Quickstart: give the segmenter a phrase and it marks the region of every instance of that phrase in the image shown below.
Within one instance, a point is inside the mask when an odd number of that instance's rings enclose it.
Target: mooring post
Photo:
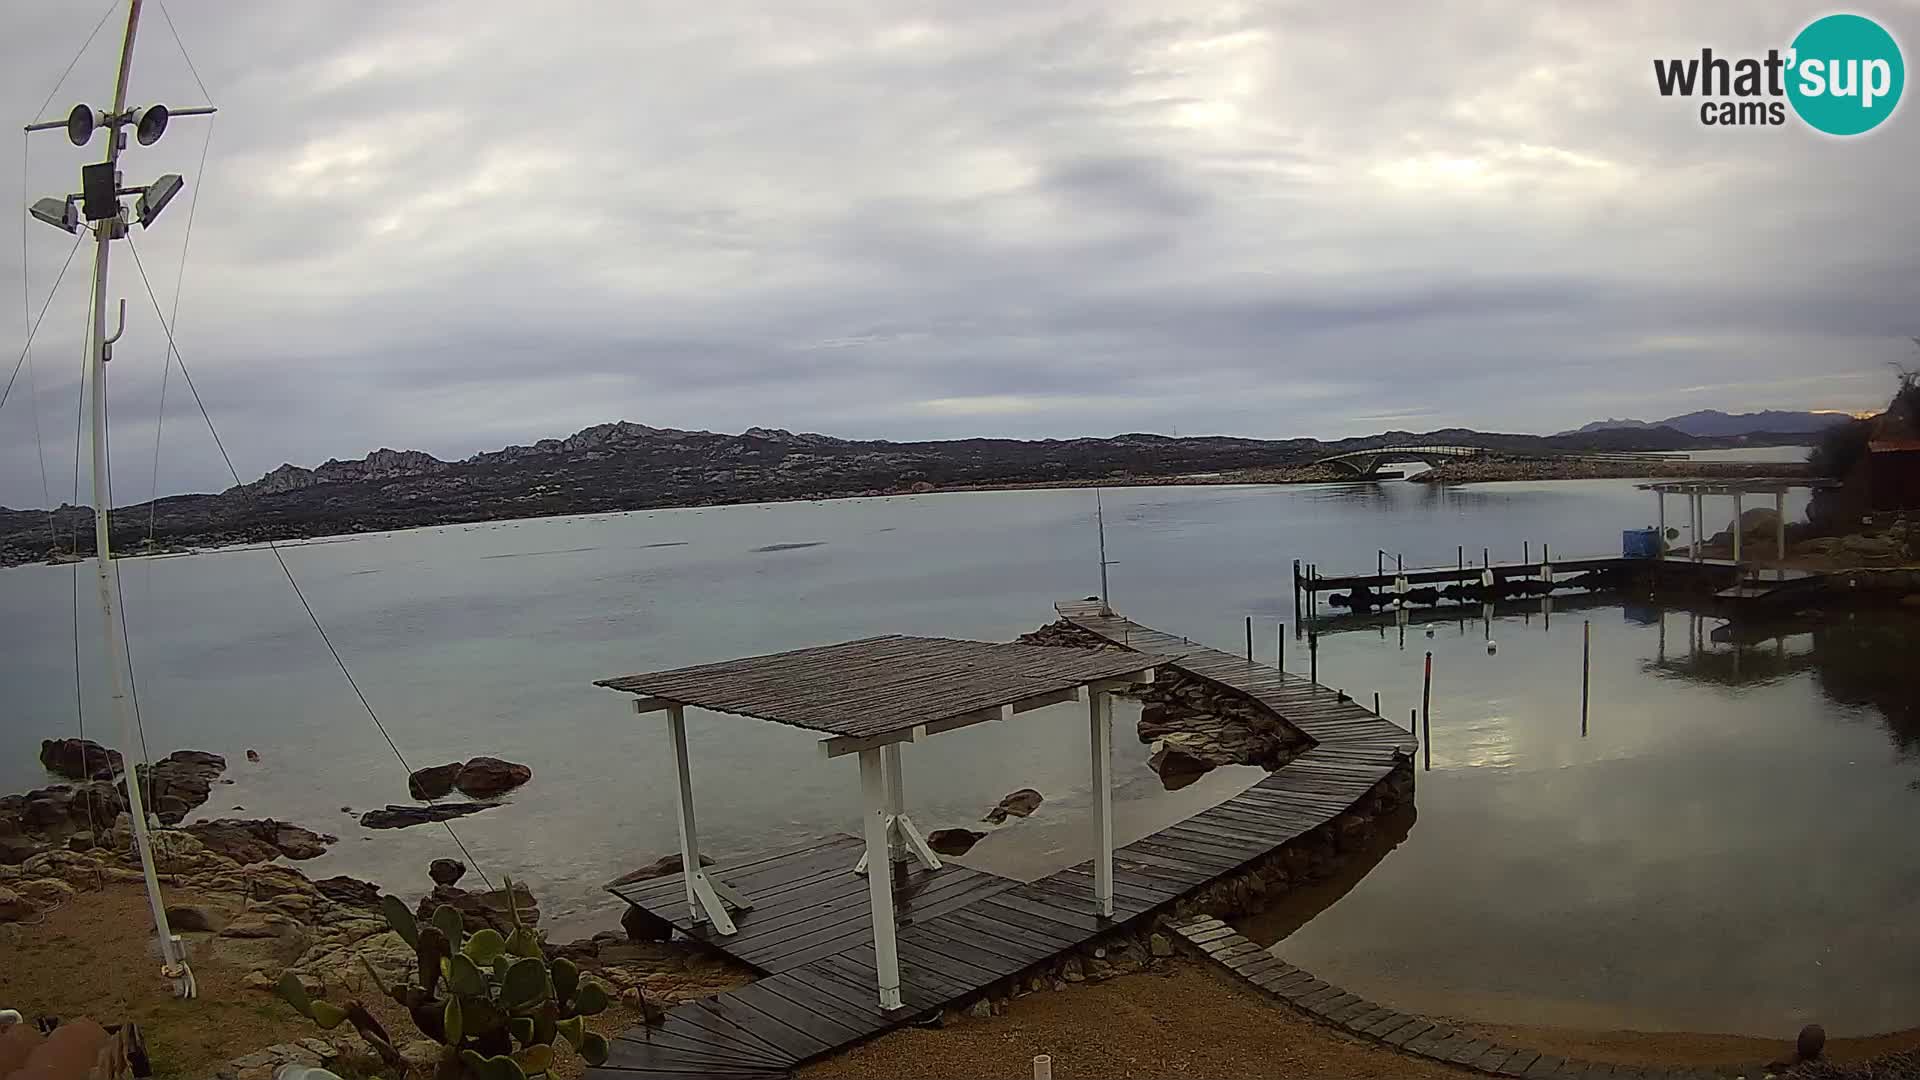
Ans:
[[[1424,768],[1431,770],[1431,715],[1432,654],[1429,650],[1425,655],[1421,716],[1422,730],[1421,740],[1424,753]]]
[[[1775,531],[1776,549],[1776,560],[1783,566],[1786,555],[1786,536],[1784,512],[1784,490],[1776,490],[1775,495],[1776,523]]]
[[[1277,670],[1284,672],[1284,650],[1286,634],[1286,625],[1284,621],[1280,621],[1277,625],[1276,644],[1276,666]]]
[[[1530,541],[1523,541],[1523,565],[1531,565],[1530,548]]]
[[[1301,591],[1301,561],[1296,557],[1293,561],[1293,592],[1294,606],[1297,615],[1300,607]]]
[[[1483,547],[1483,568],[1490,569],[1490,549],[1486,547]]]
[[[1251,622],[1251,615],[1245,616],[1245,637],[1246,659],[1250,664],[1253,659],[1253,638]]]
[[[1380,693],[1376,690],[1373,695],[1374,708],[1373,709],[1375,715],[1381,715]]]
[[[1581,694],[1581,734],[1584,739],[1588,733],[1590,656],[1591,642],[1591,620],[1586,620],[1583,625],[1583,652]]]
[[[1464,572],[1464,545],[1457,545],[1457,572]]]
[[[1317,654],[1318,646],[1317,641],[1318,637],[1317,630],[1310,623],[1308,633],[1308,641],[1310,661],[1310,667],[1309,674],[1310,682],[1314,687],[1318,688],[1317,669]]]

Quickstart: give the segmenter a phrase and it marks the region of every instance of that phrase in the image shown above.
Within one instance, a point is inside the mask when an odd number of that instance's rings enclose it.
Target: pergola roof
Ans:
[[[1058,695],[1064,700],[1084,684],[1132,675],[1164,662],[1163,658],[1128,651],[978,642],[970,640],[889,635],[838,644],[602,680],[595,684],[673,704],[743,715],[847,738],[885,736],[925,726],[936,729],[1039,696]]]
[[[1763,493],[1780,493],[1797,488],[1817,488],[1833,486],[1833,482],[1825,479],[1804,477],[1728,477],[1720,478],[1660,481],[1638,485],[1643,490],[1651,490],[1665,494],[1686,494],[1721,495]]]

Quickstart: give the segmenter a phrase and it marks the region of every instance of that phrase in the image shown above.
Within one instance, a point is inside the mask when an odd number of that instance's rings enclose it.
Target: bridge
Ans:
[[[1467,458],[1483,455],[1489,452],[1486,448],[1456,445],[1419,445],[1375,448],[1353,451],[1320,459],[1314,464],[1336,466],[1362,478],[1374,475],[1381,465],[1391,462],[1418,460],[1435,467],[1448,460]]]

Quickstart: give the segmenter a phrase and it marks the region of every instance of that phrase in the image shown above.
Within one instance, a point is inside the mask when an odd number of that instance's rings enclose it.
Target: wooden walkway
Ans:
[[[746,1080],[787,1075],[793,1067],[971,998],[1000,982],[1164,909],[1347,810],[1415,748],[1410,734],[1328,689],[1099,611],[1097,605],[1061,604],[1060,613],[1081,627],[1138,651],[1179,656],[1172,666],[1254,696],[1317,741],[1287,766],[1227,801],[1114,851],[1115,915],[1110,921],[1095,914],[1091,861],[1024,883],[952,865],[936,873],[913,870],[903,891],[898,936],[904,1009],[884,1014],[877,1003],[875,962],[864,880],[851,872],[862,846],[853,837],[836,837],[774,855],[709,868],[709,873],[748,895],[755,908],[735,915],[739,933],[722,938],[690,923],[680,874],[615,889],[616,894],[766,974],[749,986],[672,1008],[661,1025],[637,1028],[613,1040],[608,1063],[587,1073],[602,1080],[685,1080],[699,1075]]]

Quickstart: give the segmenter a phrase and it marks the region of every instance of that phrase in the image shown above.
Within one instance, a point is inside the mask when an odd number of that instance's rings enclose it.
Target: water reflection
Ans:
[[[1347,619],[1320,640],[1323,682],[1383,692],[1388,716],[1417,703],[1424,653],[1434,653],[1433,770],[1419,775],[1419,828],[1326,910],[1297,929],[1267,925],[1279,956],[1398,1009],[1509,1022],[1787,1036],[1812,1019],[1841,1035],[1909,1028],[1920,1011],[1920,925],[1912,918],[1920,888],[1920,848],[1910,837],[1920,798],[1920,671],[1913,663],[1913,618],[1886,611],[1737,627],[1688,611],[1573,597],[1553,601],[1551,624],[1536,611],[1415,613],[1410,626]],[[1590,624],[1593,656],[1589,727],[1582,735],[1581,644]],[[1481,647],[1488,632],[1501,642],[1495,657]]]

